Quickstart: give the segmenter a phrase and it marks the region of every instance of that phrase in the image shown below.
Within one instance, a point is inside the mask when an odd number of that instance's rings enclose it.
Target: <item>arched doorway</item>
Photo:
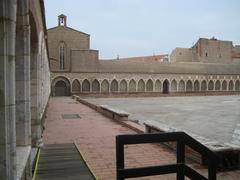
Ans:
[[[66,83],[62,80],[58,81],[55,85],[55,96],[67,96],[67,88]]]
[[[70,83],[68,79],[64,77],[58,77],[54,79],[52,83],[52,96],[69,96],[70,94]]]
[[[168,94],[169,92],[169,81],[168,80],[164,80],[163,85],[163,92],[164,94]]]

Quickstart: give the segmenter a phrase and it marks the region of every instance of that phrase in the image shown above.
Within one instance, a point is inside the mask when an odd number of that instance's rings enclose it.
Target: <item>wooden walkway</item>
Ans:
[[[54,144],[52,145],[45,145],[41,150],[40,155],[37,172],[36,176],[36,180],[90,180],[94,180],[94,178],[90,171],[84,162],[81,156],[76,148],[74,144]]]

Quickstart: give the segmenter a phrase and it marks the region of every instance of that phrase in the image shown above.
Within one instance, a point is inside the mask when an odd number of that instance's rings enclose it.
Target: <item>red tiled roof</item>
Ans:
[[[163,58],[169,56],[166,54],[162,54],[164,55],[160,55],[146,56],[130,57],[123,58],[109,59],[110,60],[117,60],[132,61],[161,61]]]

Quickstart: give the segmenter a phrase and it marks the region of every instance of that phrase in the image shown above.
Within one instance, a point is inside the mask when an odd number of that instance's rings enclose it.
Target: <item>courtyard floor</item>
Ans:
[[[170,97],[155,97],[133,98],[88,98],[87,101],[99,105],[107,105],[114,108],[128,112],[130,114],[129,119],[142,122],[153,121],[158,122],[160,127],[161,124],[166,125],[172,129],[181,130],[201,136],[205,138],[219,142],[219,144],[230,143],[240,146],[239,132],[240,132],[240,95],[234,95],[232,96],[192,96]]]
[[[77,102],[69,97],[63,97],[59,98],[50,98],[49,105],[47,112],[47,118],[45,124],[46,128],[43,135],[44,144],[62,144],[75,142],[90,167],[96,176],[101,180],[112,180],[116,179],[115,158],[115,136],[119,134],[132,134],[137,133],[132,130],[106,117],[86,106]],[[125,161],[126,159],[126,167],[139,167],[149,165],[155,165],[175,163],[176,159],[174,153],[170,150],[164,147],[157,145],[145,144],[147,145],[133,145],[125,147],[126,151]],[[218,179],[234,180],[238,179],[240,175],[240,170],[235,171],[223,172],[218,173]],[[153,179],[170,180],[175,179],[176,175],[165,175],[163,176],[158,176],[142,178],[137,179]],[[206,175],[206,170],[200,166],[192,162],[188,162],[193,168]]]

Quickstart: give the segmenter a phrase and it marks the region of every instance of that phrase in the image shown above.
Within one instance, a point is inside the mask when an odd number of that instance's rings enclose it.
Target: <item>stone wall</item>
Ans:
[[[43,0],[30,1],[28,0],[2,0],[0,6],[1,18],[0,30],[1,38],[0,45],[1,49],[0,54],[0,179],[12,180],[17,179],[31,179],[31,166],[30,157],[31,147],[36,145],[41,137],[41,121],[43,117],[43,113],[46,108],[50,92],[50,76],[47,49],[46,36],[46,29]]]
[[[173,62],[192,62],[194,60],[193,55],[192,49],[190,48],[176,48],[171,52],[170,57],[170,61]]]

